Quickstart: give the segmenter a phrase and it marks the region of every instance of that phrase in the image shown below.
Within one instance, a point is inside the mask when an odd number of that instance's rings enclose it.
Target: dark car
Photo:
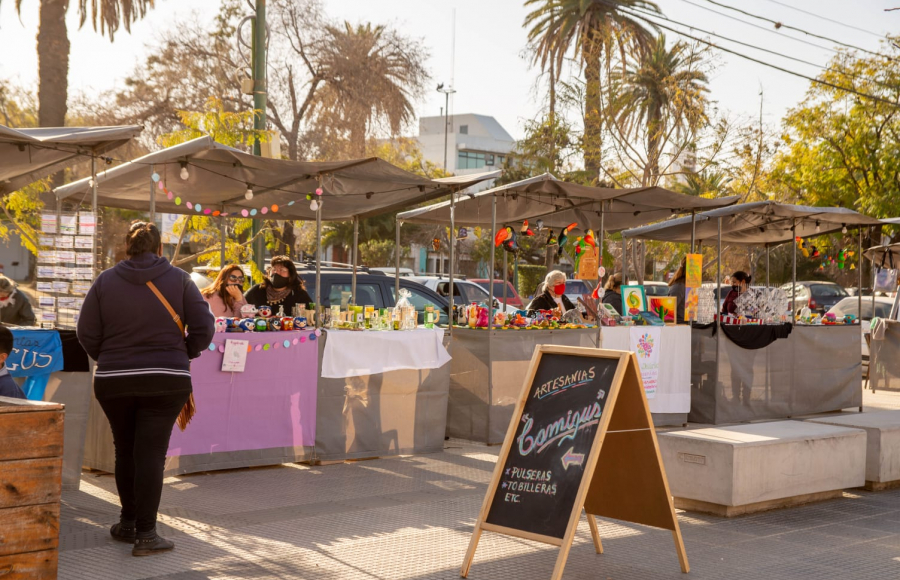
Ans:
[[[517,308],[524,308],[525,304],[510,281],[506,281],[506,303]],[[494,298],[503,301],[504,295],[504,281],[499,279],[495,279],[493,288]],[[483,289],[488,290],[490,286],[490,280],[486,279],[472,279],[468,281],[480,285]]]
[[[796,286],[796,294],[793,298],[793,312],[798,315],[805,305],[814,313],[824,314],[844,298],[848,296],[847,291],[842,287],[832,282],[818,281],[797,281]],[[790,302],[792,298],[792,283],[787,283],[781,287]]]
[[[356,304],[364,306],[371,305],[380,308],[392,307],[396,304],[395,287],[395,277],[375,272],[358,272],[356,288],[357,296]],[[424,323],[424,314],[426,306],[433,306],[440,312],[438,325],[446,326],[449,320],[447,299],[420,284],[400,277],[400,288],[409,290],[411,294],[410,301],[416,308],[420,325]],[[328,269],[321,272],[321,303],[327,309],[333,304],[345,304],[350,295],[352,286],[352,274],[345,269]],[[316,300],[316,272],[303,269],[299,273],[306,286],[307,291],[312,298]]]

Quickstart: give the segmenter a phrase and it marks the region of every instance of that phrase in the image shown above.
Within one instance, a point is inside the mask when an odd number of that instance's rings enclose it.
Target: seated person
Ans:
[[[10,375],[5,363],[13,348],[13,333],[7,328],[0,325],[0,397],[9,397],[13,398],[26,399],[25,394]]]
[[[18,290],[15,282],[7,277],[0,275],[0,321],[4,324],[8,324],[20,326],[33,326],[36,322],[36,317],[29,299],[26,294]]]
[[[545,278],[544,287],[544,291],[533,299],[526,308],[526,310],[550,310],[561,309],[561,313],[564,313],[575,308],[571,301],[565,296],[566,280],[566,275],[561,271],[555,270],[548,273]]]
[[[245,297],[246,302],[258,308],[264,305],[269,305],[272,309],[273,313],[277,315],[282,306],[285,316],[291,316],[295,305],[308,305],[313,301],[305,289],[305,284],[298,274],[295,265],[288,256],[275,256],[271,261],[270,275],[262,282],[253,286],[246,292]]]
[[[602,299],[602,303],[612,305],[620,316],[622,313],[622,299],[621,295],[622,275],[620,273],[610,276],[605,285],[605,292]]]
[[[751,276],[742,271],[737,271],[730,278],[732,290],[727,294],[722,307],[722,315],[732,315],[736,313],[737,307],[736,302],[739,297],[748,291],[750,284]]]

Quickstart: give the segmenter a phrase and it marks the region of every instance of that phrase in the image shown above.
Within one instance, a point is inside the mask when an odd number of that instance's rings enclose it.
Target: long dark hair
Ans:
[[[239,265],[233,264],[227,266],[221,270],[212,285],[202,290],[201,294],[208,298],[214,295],[218,294],[229,309],[232,309],[234,305],[234,298],[227,292],[226,287],[228,283],[228,278],[233,271],[237,271],[244,275],[242,268]]]
[[[277,265],[281,265],[285,266],[289,273],[289,279],[288,286],[294,290],[305,289],[305,285],[303,281],[299,276],[297,272],[296,267],[292,260],[287,256],[282,255],[271,258],[270,267],[273,268]],[[265,284],[272,284],[271,278],[267,278]]]
[[[671,286],[680,281],[686,279],[686,256],[682,261],[679,267],[676,271],[671,280],[669,281],[668,286]]]

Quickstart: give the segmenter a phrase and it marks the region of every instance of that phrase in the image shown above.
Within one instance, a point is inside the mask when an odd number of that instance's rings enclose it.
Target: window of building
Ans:
[[[460,125],[459,128],[459,133],[462,134],[468,134],[468,126],[466,125]]]
[[[458,158],[457,169],[470,169],[481,168],[486,165],[486,154],[470,151],[459,151]]]

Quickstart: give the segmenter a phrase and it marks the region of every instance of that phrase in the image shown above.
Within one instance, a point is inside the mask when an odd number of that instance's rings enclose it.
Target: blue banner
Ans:
[[[48,379],[51,373],[62,370],[64,366],[61,338],[56,330],[23,330],[11,329],[14,337],[13,349],[6,361],[6,366],[11,376],[16,377],[29,377],[22,387],[29,400],[42,400]]]

